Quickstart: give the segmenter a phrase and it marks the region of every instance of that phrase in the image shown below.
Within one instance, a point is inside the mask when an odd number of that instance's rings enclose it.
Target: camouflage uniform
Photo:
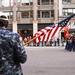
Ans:
[[[11,32],[5,29],[1,28],[0,29],[0,75],[23,75],[20,63],[25,63],[27,59],[27,56],[25,50],[23,46],[19,40],[19,34]]]

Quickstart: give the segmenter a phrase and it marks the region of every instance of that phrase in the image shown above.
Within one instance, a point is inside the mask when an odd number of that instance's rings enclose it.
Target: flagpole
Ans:
[[[29,41],[23,44],[25,45],[22,46],[26,46],[26,45],[34,40],[40,36],[39,34],[37,37],[35,37]]]

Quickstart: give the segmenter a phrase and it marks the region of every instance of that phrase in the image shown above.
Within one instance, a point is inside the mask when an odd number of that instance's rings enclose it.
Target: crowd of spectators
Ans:
[[[27,45],[25,46],[64,46],[65,40],[64,42],[64,38],[63,37],[60,41],[60,38],[56,38],[58,39],[54,38],[49,41],[41,41],[35,44],[34,43],[33,41],[29,43],[28,44],[27,42],[33,39],[31,36],[29,36],[25,37],[22,41],[24,43],[27,43]]]

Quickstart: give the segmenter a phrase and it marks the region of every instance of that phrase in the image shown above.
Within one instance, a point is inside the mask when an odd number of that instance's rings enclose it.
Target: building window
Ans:
[[[72,9],[68,9],[67,11],[69,16],[70,15],[73,13]]]
[[[38,0],[38,5],[40,5],[40,0]]]
[[[23,6],[33,5],[33,0],[21,0],[22,7]]]
[[[28,3],[31,1],[27,0],[21,0],[22,6],[26,6],[30,4]]]
[[[8,7],[9,5],[9,0],[2,0],[2,7]]]
[[[33,18],[33,11],[30,11],[30,18]]]
[[[41,0],[42,2],[41,1],[42,5],[49,5],[50,1],[49,3],[49,0]]]
[[[30,5],[33,5],[33,1],[31,0],[30,1]]]
[[[6,7],[13,6],[13,0],[2,0],[2,7]]]
[[[13,6],[13,0],[11,0],[10,5]]]
[[[38,11],[38,18],[40,18],[40,11]]]
[[[22,5],[21,4],[21,1],[19,0],[18,1],[18,6]]]
[[[63,0],[63,4],[71,4],[75,3],[75,0]]]
[[[51,5],[55,4],[54,3],[54,0],[51,0]]]
[[[20,19],[20,14],[22,13],[18,11],[17,14],[17,19]]]
[[[9,12],[9,18],[12,19],[13,19],[13,12]]]
[[[51,17],[54,17],[54,10],[51,10]]]
[[[75,9],[63,9],[63,15],[66,16],[70,15],[75,13]]]
[[[63,9],[63,15],[65,16],[69,15],[67,13],[67,9]]]
[[[75,13],[75,9],[73,9],[73,13]]]
[[[29,11],[25,11],[21,12],[22,19],[23,18],[29,18]]]
[[[42,18],[49,18],[50,16],[50,15],[49,11],[42,11]]]

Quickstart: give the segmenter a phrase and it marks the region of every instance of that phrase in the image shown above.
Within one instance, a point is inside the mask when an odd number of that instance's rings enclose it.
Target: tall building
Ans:
[[[72,14],[75,14],[75,0],[59,0],[59,21],[68,16]],[[73,17],[68,24],[69,28],[69,32],[71,33],[75,33],[75,17]],[[61,33],[61,36],[63,36],[63,30]]]
[[[28,36],[32,35],[30,36],[32,36],[39,30],[54,23],[55,22],[57,22],[61,20],[67,16],[73,13],[75,13],[75,0],[0,0],[0,11],[1,11],[7,14],[9,19],[9,24],[8,29],[14,31],[14,32],[18,31],[23,37]],[[71,20],[74,21],[75,21],[75,19]]]

